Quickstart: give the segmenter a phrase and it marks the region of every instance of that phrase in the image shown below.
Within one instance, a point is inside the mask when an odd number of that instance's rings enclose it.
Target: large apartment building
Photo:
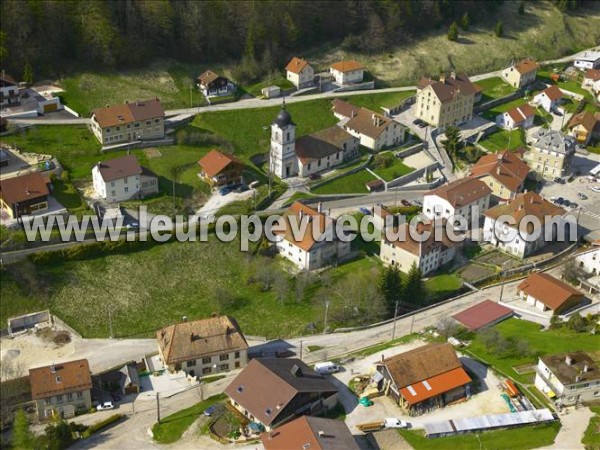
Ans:
[[[443,128],[464,123],[472,118],[477,88],[464,73],[457,74],[453,72],[448,76],[441,76],[438,81],[427,78],[422,78],[417,86],[415,113],[416,117],[435,127]]]
[[[541,128],[533,135],[534,141],[530,148],[530,151],[525,154],[524,158],[529,164],[532,169],[542,177],[547,178],[561,177],[571,174],[572,160],[575,153],[576,145],[574,137],[564,135],[561,131]]]

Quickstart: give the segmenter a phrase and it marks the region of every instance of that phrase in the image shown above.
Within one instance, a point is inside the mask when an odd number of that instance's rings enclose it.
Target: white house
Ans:
[[[280,255],[292,262],[295,266],[302,270],[315,270],[340,261],[347,257],[351,252],[350,242],[341,241],[335,233],[336,220],[321,211],[320,203],[317,210],[298,202],[294,202],[285,215],[282,229],[272,231],[283,238],[275,244]],[[299,230],[295,235],[294,230]]]
[[[507,203],[501,204],[485,211],[484,232],[483,240],[490,243],[502,250],[521,258],[525,257],[539,250],[555,240],[559,232],[564,232],[568,241],[571,233],[572,223],[568,223],[564,217],[565,210],[546,200],[535,192],[527,192],[518,195]],[[537,219],[537,224],[527,218]],[[549,236],[548,241],[546,237],[547,228]],[[512,224],[507,222],[512,220]]]
[[[93,184],[94,190],[99,197],[109,202],[118,202],[140,198],[159,192],[157,176],[148,170],[140,166],[135,156],[131,155],[127,155],[122,157],[98,163],[93,167],[92,172]]]
[[[7,74],[2,70],[0,77],[0,105],[4,107],[9,105],[16,104],[19,102],[18,84],[14,78]]]
[[[496,122],[499,126],[509,130],[512,130],[518,128],[526,129],[532,127],[534,122],[535,112],[533,107],[526,103],[525,104],[513,108],[503,113],[499,114],[496,118]]]
[[[401,124],[392,119],[381,114],[376,113],[365,108],[361,108],[342,126],[346,131],[360,139],[360,144],[375,151],[390,147],[401,145],[406,139],[406,128]]]
[[[600,67],[600,51],[596,50],[592,51],[587,51],[581,56],[574,60],[574,65],[575,67],[581,70],[594,69]]]
[[[581,403],[600,400],[600,368],[587,352],[577,351],[564,354],[542,356],[539,360],[536,369],[535,386],[552,400],[556,401],[560,406],[569,406]]]
[[[335,63],[330,66],[330,73],[337,84],[342,85],[361,83],[363,81],[365,69],[363,65],[355,60],[350,60],[346,61],[342,61]]]
[[[547,112],[551,112],[559,105],[563,95],[562,91],[556,85],[552,85],[540,93],[533,97],[533,102],[534,104],[545,109]]]
[[[489,208],[490,197],[492,190],[482,181],[475,178],[463,178],[435,189],[424,196],[423,203],[423,213],[430,219],[441,219],[450,220],[455,216],[460,216],[464,218],[470,228],[472,221],[478,222],[483,212]]]
[[[294,57],[288,64],[286,67],[287,79],[295,85],[299,89],[309,87],[313,85],[314,77],[314,69],[306,60],[296,57]]]

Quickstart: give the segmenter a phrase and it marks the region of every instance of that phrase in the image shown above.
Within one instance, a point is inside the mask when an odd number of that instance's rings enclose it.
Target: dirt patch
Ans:
[[[152,159],[162,157],[162,154],[159,149],[155,148],[149,148],[144,150],[144,152],[148,159]]]
[[[480,256],[481,257],[476,258],[476,261],[483,263],[496,265],[500,267],[509,268],[513,268],[518,266],[522,263],[520,261],[515,259],[508,255],[498,251],[494,251]]]
[[[535,372],[536,368],[536,366],[531,364],[523,364],[525,365],[515,366],[512,367],[515,372],[519,374],[524,374],[531,373]]]
[[[480,279],[493,274],[495,272],[490,268],[472,263],[463,268],[459,273],[459,276],[465,281],[469,283],[473,282]]]
[[[71,337],[69,332],[62,330],[55,330],[50,327],[46,327],[37,330],[35,334],[38,338],[42,339],[45,343],[53,343],[58,346],[62,346],[67,344],[71,342]]]

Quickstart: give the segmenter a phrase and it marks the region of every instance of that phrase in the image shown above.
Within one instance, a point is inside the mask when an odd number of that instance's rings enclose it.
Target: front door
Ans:
[[[290,165],[286,166],[286,171],[284,172],[286,172],[285,176],[288,177],[290,176],[290,166],[288,166]]]

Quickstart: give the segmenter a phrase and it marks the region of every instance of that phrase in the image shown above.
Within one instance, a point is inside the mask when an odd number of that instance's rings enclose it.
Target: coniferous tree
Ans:
[[[448,30],[447,35],[448,40],[452,41],[454,42],[458,40],[459,34],[458,30],[458,26],[456,22],[453,22],[450,26]]]
[[[425,303],[426,291],[423,282],[422,277],[422,273],[414,261],[408,273],[407,279],[405,284],[404,293],[405,298],[415,303],[423,304]]]
[[[31,432],[29,422],[24,411],[20,408],[15,415],[12,431],[12,449],[25,450],[33,449],[35,445],[35,435]]]
[[[469,29],[470,21],[469,13],[467,12],[465,12],[461,18],[458,24],[463,30],[467,30]]]
[[[495,35],[498,37],[502,37],[503,35],[503,24],[502,20],[498,20],[495,26]]]
[[[380,274],[379,284],[379,288],[383,296],[390,316],[394,316],[395,312],[396,302],[401,303],[403,296],[403,286],[400,272],[397,266],[392,265],[383,268]]]

